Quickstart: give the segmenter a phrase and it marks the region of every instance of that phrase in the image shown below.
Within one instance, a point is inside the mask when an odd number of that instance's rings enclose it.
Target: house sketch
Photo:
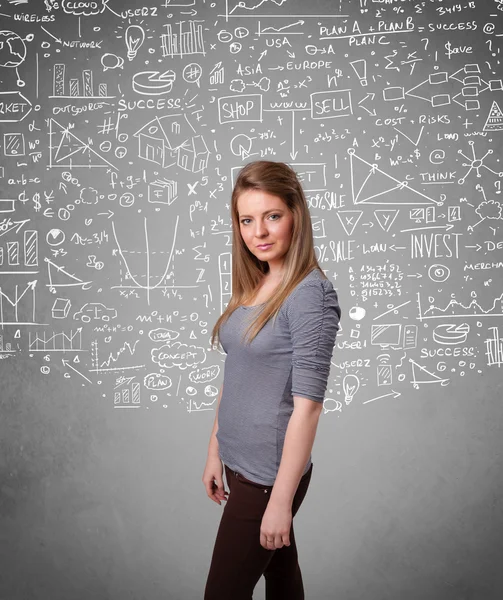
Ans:
[[[176,164],[180,167],[193,173],[203,171],[208,166],[209,150],[202,135],[191,135],[187,136],[182,133],[182,123],[171,116],[163,116],[154,118],[133,135],[139,139],[139,157],[159,165],[163,168],[167,168]]]

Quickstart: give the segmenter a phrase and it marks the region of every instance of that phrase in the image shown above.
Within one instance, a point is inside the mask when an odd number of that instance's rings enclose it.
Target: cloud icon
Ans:
[[[103,13],[109,0],[97,0],[76,2],[73,0],[62,0],[62,7],[65,13],[80,16],[89,16]]]
[[[480,203],[475,212],[482,218],[493,219],[502,219],[503,213],[502,209],[502,205],[498,201],[492,200],[488,200]]]
[[[204,362],[206,358],[206,354],[203,348],[185,344],[180,342],[173,342],[151,350],[151,355],[153,362],[164,368],[178,367],[184,369],[196,366]]]

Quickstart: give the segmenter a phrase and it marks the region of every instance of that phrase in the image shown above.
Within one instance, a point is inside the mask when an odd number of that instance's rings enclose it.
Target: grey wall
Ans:
[[[344,1],[224,2],[61,2],[2,2],[0,41],[0,382],[0,600],[177,599],[201,598],[222,508],[207,499],[201,480],[226,354],[209,349],[210,331],[231,293],[230,195],[236,174],[247,161],[263,158],[289,162],[301,177],[311,211],[318,261],[337,289],[344,314],[313,454],[314,478],[295,525],[307,598],[357,600],[494,600],[503,596],[502,424],[503,304],[502,180],[503,90],[500,48],[503,3],[492,0],[460,3]],[[261,581],[255,597],[265,597]]]

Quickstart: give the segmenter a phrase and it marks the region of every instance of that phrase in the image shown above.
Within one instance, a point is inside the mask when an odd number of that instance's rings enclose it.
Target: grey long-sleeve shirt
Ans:
[[[293,396],[300,396],[323,403],[329,374],[331,360],[341,314],[337,294],[329,280],[324,278],[318,269],[313,269],[294,289],[282,304],[274,326],[271,318],[249,346],[241,342],[240,338],[248,322],[247,317],[259,309],[262,304],[250,307],[239,306],[220,329],[220,341],[226,354],[223,391],[219,407],[217,436],[220,458],[227,466],[255,482],[265,485],[273,485],[280,465],[287,426],[294,407]],[[311,464],[311,455],[303,472],[307,472]]]

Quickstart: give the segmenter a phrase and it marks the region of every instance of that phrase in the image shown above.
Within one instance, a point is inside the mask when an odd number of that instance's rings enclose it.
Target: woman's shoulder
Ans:
[[[302,289],[308,288],[321,289],[327,290],[334,287],[331,282],[318,268],[314,268],[294,287],[288,298],[292,298]]]
[[[311,271],[295,286],[287,297],[284,304],[287,310],[299,305],[302,309],[306,304],[317,302],[327,295],[336,294],[331,281],[317,268]]]
[[[285,314],[289,325],[297,327],[300,322],[306,327],[321,329],[323,324],[331,323],[337,328],[341,315],[341,311],[337,293],[331,281],[322,274],[319,270],[315,269],[308,274],[292,291],[284,303]]]

